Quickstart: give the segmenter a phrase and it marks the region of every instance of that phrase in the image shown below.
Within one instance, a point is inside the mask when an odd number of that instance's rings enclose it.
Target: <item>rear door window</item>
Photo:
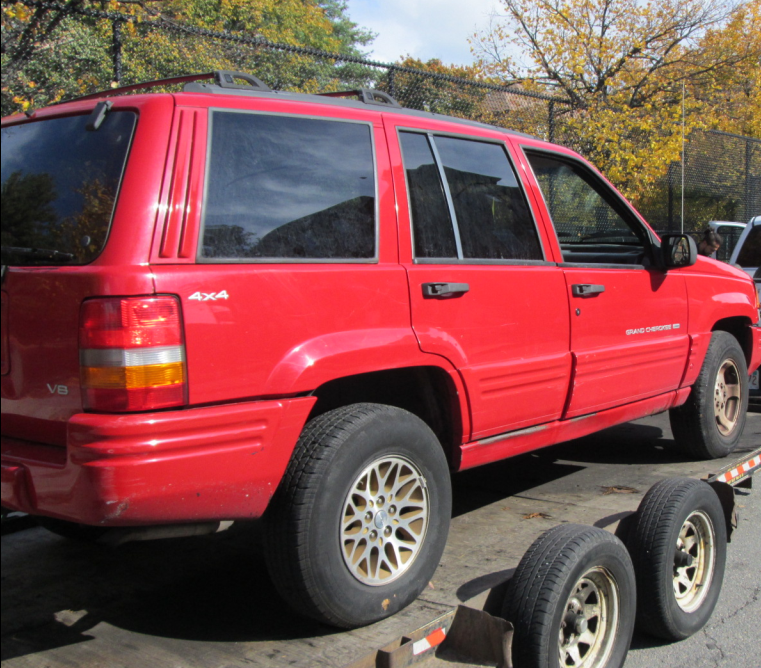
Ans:
[[[376,193],[372,136],[370,123],[225,111],[213,111],[206,182],[203,241],[199,260],[214,261],[366,261],[376,258]]]
[[[2,127],[1,207],[3,263],[18,265],[86,264],[95,259],[105,246],[116,199],[136,122],[136,113],[124,111],[109,112],[96,132],[86,130],[89,115],[56,118]]]
[[[414,239],[415,259],[451,259],[465,262],[492,261],[542,261],[543,255],[537,232],[524,195],[503,144],[407,131],[401,131],[400,136],[408,188]]]
[[[449,213],[446,196],[429,138],[425,134],[402,132],[401,138],[413,226],[415,255],[420,258],[457,258],[458,254],[455,236]]]

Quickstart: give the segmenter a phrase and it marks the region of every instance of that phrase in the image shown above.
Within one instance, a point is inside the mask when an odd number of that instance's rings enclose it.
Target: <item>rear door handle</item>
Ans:
[[[572,287],[572,293],[574,296],[585,297],[599,294],[605,291],[605,285],[581,284],[574,284]]]
[[[469,291],[469,284],[465,283],[452,283],[442,282],[440,283],[426,283],[422,284],[423,292],[424,297],[438,297],[465,293]]]

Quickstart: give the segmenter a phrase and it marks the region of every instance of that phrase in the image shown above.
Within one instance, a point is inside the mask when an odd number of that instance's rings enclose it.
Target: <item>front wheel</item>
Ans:
[[[677,445],[689,455],[699,459],[713,459],[728,456],[738,445],[745,425],[748,402],[748,377],[745,356],[736,339],[727,332],[717,331],[712,334],[708,350],[699,375],[685,404],[670,411],[670,424]]]
[[[402,409],[376,404],[355,404],[325,413],[309,422],[300,438],[284,478],[266,517],[266,555],[268,567],[277,589],[294,610],[328,624],[344,628],[362,626],[390,616],[412,602],[428,584],[437,567],[446,542],[451,511],[451,494],[448,465],[438,439],[422,420]]]

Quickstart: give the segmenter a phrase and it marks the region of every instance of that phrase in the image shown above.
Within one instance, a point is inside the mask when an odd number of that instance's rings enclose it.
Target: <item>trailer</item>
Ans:
[[[682,640],[702,629],[711,616],[723,583],[727,544],[739,523],[734,487],[752,488],[752,475],[761,468],[761,447],[700,480],[680,477],[662,479],[647,492],[637,511],[620,519],[615,535],[605,539],[600,528],[560,525],[542,534],[525,554],[512,578],[522,578],[522,583],[507,581],[500,612],[480,610],[461,605],[430,623],[349,664],[345,668],[406,668],[411,665],[442,666],[494,666],[501,668],[580,666],[587,668],[615,668],[624,665],[636,619],[644,631],[670,641]],[[513,638],[517,631],[524,641],[521,660],[513,663]],[[613,555],[623,558],[620,575],[612,579]],[[587,549],[568,550],[576,540],[577,546],[588,541]],[[625,580],[637,581],[636,612],[632,584]],[[615,583],[615,595],[605,588]],[[599,546],[607,544],[608,549],[602,553]],[[595,633],[591,629],[590,618],[595,622]],[[626,550],[632,558],[626,563]],[[632,600],[625,602],[625,591]]]
[[[473,649],[459,647],[451,630],[455,616],[477,618],[499,618],[507,584],[525,552],[538,537],[553,526],[580,523],[615,533],[636,508],[653,483],[680,475],[697,480],[737,468],[735,457],[720,462],[688,461],[672,451],[667,417],[661,414],[611,429],[603,433],[462,473],[455,478],[452,530],[442,563],[427,589],[410,608],[381,623],[342,633],[296,617],[280,603],[263,569],[263,557],[251,554],[251,544],[257,541],[255,526],[236,525],[222,533],[191,538],[131,543],[115,548],[65,540],[38,528],[24,528],[2,538],[2,668],[61,668],[65,666],[139,668],[143,666],[197,668],[213,666],[276,668],[283,666],[342,668],[379,652],[403,648],[415,659],[456,668],[456,656],[467,656]],[[626,668],[681,665],[669,659],[660,664],[648,659],[672,646],[697,668],[715,663],[724,668],[755,668],[761,648],[753,645],[758,608],[756,555],[761,546],[748,527],[761,519],[761,507],[747,489],[739,488],[737,499],[741,531],[732,535],[727,575],[719,607],[710,621],[732,619],[711,631],[710,640],[699,634],[681,644],[657,646],[635,635],[635,650],[629,652]],[[739,450],[752,454],[761,442],[761,415],[748,413],[748,426]],[[424,639],[433,649],[414,654],[413,647]],[[437,633],[436,621],[451,619],[445,633]]]

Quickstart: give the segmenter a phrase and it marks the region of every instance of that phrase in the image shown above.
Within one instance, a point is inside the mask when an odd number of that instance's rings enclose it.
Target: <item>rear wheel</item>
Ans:
[[[347,628],[368,624],[391,615],[411,603],[427,585],[437,567],[446,541],[451,511],[451,495],[448,466],[439,441],[425,423],[407,411],[379,404],[355,404],[320,415],[308,424],[299,441],[286,474],[266,516],[267,562],[273,581],[284,598],[296,611],[332,625]]]
[[[677,445],[689,455],[699,459],[711,459],[724,457],[730,454],[739,443],[745,424],[748,401],[748,378],[746,361],[743,352],[735,338],[727,332],[717,331],[712,334],[711,341],[700,373],[685,404],[670,411],[670,424]]]
[[[514,624],[513,655],[515,665],[524,668],[616,668],[623,666],[633,633],[636,603],[635,579],[630,557],[622,542],[615,536],[601,529],[579,525],[560,525],[542,534],[529,549],[521,560],[508,586],[503,607],[503,616]]]

